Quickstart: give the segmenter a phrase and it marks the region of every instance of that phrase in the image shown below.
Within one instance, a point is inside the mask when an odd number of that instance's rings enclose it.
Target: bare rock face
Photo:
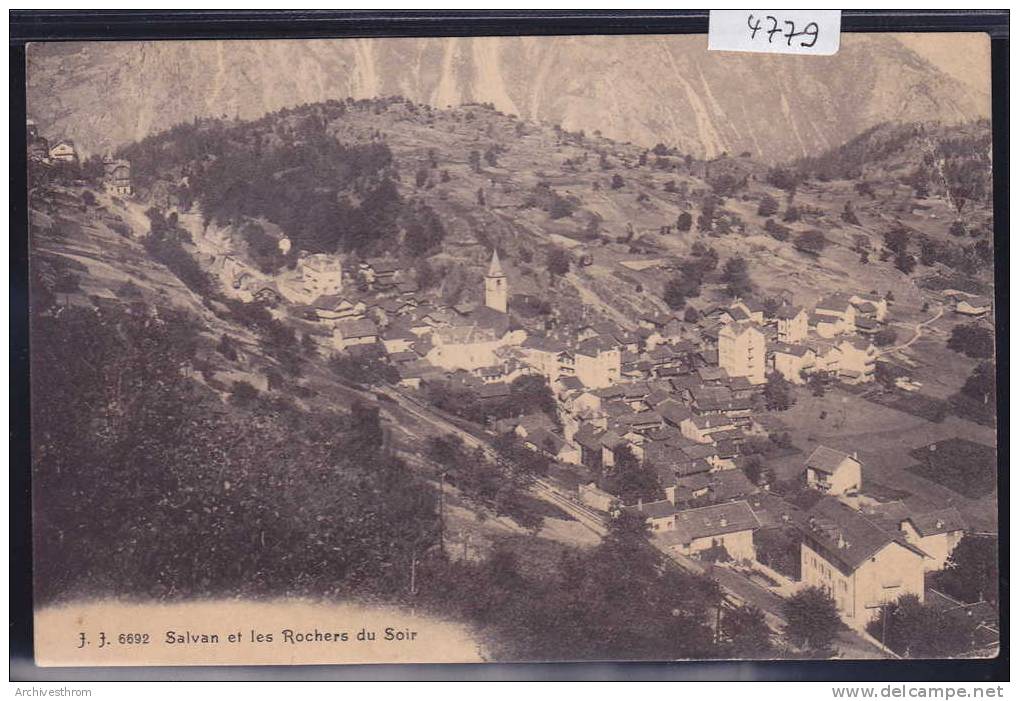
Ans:
[[[708,52],[704,35],[686,36],[436,38],[285,41],[222,41],[32,45],[29,50],[29,112],[45,134],[71,137],[85,152],[99,152],[196,117],[223,116],[251,119],[280,108],[324,100],[399,95],[438,107],[484,101],[507,113],[648,146],[661,142],[697,156],[747,152],[769,163],[816,154],[884,121],[938,121],[954,123],[990,115],[989,86],[966,85],[933,66],[891,35],[846,35],[839,53],[832,57],[797,57]],[[762,63],[774,69],[760,72]]]

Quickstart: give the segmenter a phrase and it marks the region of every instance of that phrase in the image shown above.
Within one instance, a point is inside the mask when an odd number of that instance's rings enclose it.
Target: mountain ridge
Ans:
[[[253,119],[276,109],[324,100],[398,95],[436,107],[474,102],[490,103],[503,112],[651,147],[659,141],[701,158],[747,151],[760,160],[778,162],[815,154],[836,146],[882,121],[962,121],[988,116],[988,96],[944,73],[890,36],[846,36],[836,57],[788,57],[706,52],[702,36],[650,36],[614,37],[586,36],[135,43],[32,46],[29,52],[28,111],[45,133],[73,138],[84,152],[102,152],[195,117],[223,116]]]

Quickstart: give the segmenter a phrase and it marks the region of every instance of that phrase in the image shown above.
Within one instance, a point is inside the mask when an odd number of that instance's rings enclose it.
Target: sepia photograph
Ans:
[[[34,660],[40,667],[742,660],[910,660],[996,658],[1000,646],[998,475],[990,39],[986,33],[843,33],[834,55],[787,55],[709,50],[706,34],[35,42],[25,47]]]

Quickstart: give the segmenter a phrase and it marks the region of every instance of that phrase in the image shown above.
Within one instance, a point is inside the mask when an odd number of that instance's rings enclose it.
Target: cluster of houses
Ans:
[[[26,121],[26,133],[27,155],[31,162],[47,165],[79,163],[80,156],[73,141],[65,138],[58,140],[51,145],[48,139],[41,135],[34,120],[29,117]],[[103,185],[105,190],[114,195],[124,196],[133,194],[130,162],[124,159],[116,159],[108,154],[103,159]]]
[[[876,352],[868,337],[887,320],[887,300],[863,295],[825,297],[811,310],[786,304],[768,309],[747,299],[706,311],[695,323],[653,311],[639,319],[631,331],[603,320],[529,331],[510,314],[508,278],[495,251],[484,274],[483,303],[446,306],[420,299],[416,285],[392,259],[368,259],[346,269],[338,256],[319,254],[302,257],[295,271],[254,292],[255,298],[286,300],[329,329],[333,351],[353,353],[366,346],[382,352],[398,372],[400,385],[415,389],[430,381],[464,383],[483,401],[508,396],[511,380],[523,375],[543,376],[551,387],[558,421],[537,413],[500,420],[491,428],[516,435],[522,444],[559,462],[586,466],[591,474],[604,474],[627,452],[646,469],[653,469],[666,499],[626,505],[594,483],[581,486],[579,500],[607,513],[623,507],[645,515],[656,540],[679,555],[691,557],[722,548],[734,560],[756,561],[755,532],[765,528],[795,526],[800,532],[801,582],[829,590],[847,624],[863,628],[880,605],[909,592],[924,598],[924,572],[942,567],[965,528],[956,510],[920,510],[875,501],[862,494],[861,464],[856,457],[820,445],[804,462],[803,483],[824,496],[806,513],[749,479],[742,469],[744,445],[769,433],[754,417],[769,374],[777,373],[798,384],[811,372],[827,372],[848,383],[872,381]]]
[[[846,624],[863,630],[883,604],[909,593],[926,600],[925,573],[942,568],[967,527],[958,511],[953,507],[934,509],[906,505],[901,501],[878,501],[862,494],[861,463],[855,456],[819,445],[804,462],[803,476],[805,484],[823,495],[806,512],[780,497],[749,484],[712,495],[712,473],[668,491],[666,500],[621,507],[646,516],[654,539],[679,555],[691,557],[722,548],[733,560],[756,561],[755,533],[768,528],[795,528],[799,535],[800,586],[819,587],[829,593]],[[611,512],[619,503],[590,484],[580,490],[583,502]],[[711,495],[710,503],[697,505],[696,501],[684,501],[685,497]]]

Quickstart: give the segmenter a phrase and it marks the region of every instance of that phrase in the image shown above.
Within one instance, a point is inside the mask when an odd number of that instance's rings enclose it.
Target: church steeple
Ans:
[[[503,273],[499,259],[497,250],[493,248],[493,253],[487,275],[487,277],[505,277],[504,273]]]
[[[493,250],[491,261],[485,279],[485,305],[490,308],[503,313],[507,312],[508,287],[506,277],[501,267],[497,251]]]

